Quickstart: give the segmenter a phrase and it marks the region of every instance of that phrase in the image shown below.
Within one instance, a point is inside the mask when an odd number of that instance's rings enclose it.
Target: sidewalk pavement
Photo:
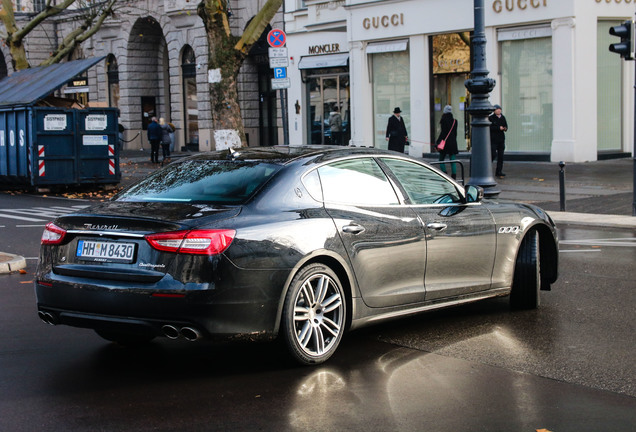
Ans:
[[[634,163],[632,158],[624,158],[582,163],[567,163],[565,167],[565,181],[566,211],[560,212],[559,173],[560,169],[557,162],[526,162],[512,161],[504,163],[504,171],[507,175],[502,179],[496,178],[497,188],[501,191],[497,199],[503,199],[535,204],[546,210],[556,223],[618,228],[636,229],[636,216],[632,216],[634,172]],[[123,150],[120,155],[120,167],[122,174],[120,186],[125,187],[146,176],[160,166],[150,163],[150,152],[146,150]],[[26,266],[23,257],[0,252],[0,274],[18,270]],[[460,158],[464,163],[468,180],[469,161],[463,159],[460,153]],[[189,154],[176,152],[174,156],[178,157]]]

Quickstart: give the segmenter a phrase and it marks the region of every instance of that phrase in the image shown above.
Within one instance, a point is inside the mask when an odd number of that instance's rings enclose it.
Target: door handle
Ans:
[[[346,233],[355,234],[359,234],[365,231],[365,229],[363,226],[353,223],[350,224],[342,227],[342,231]]]
[[[428,225],[427,223],[427,228],[434,231],[442,232],[442,231],[446,230],[447,226],[446,224],[440,223],[429,223]]]

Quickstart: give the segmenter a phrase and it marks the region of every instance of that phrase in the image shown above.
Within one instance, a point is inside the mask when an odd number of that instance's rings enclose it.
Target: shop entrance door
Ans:
[[[332,75],[326,74],[318,76],[309,76],[307,80],[307,98],[309,105],[308,114],[307,135],[307,142],[310,144],[325,144],[348,145],[350,137],[349,110],[349,74],[336,74]],[[340,142],[336,142],[336,138],[332,139],[329,123],[330,114],[337,106],[342,120],[342,130]]]
[[[469,94],[464,85],[464,81],[469,78],[468,74],[461,73],[459,74],[438,74],[433,76],[434,96],[434,127],[430,128],[434,131],[433,143],[438,138],[441,130],[440,124],[440,120],[443,113],[443,108],[447,105],[451,105],[453,109],[453,115],[457,122],[457,141],[459,151],[465,151],[469,150],[469,145],[470,117],[466,110],[469,104]]]

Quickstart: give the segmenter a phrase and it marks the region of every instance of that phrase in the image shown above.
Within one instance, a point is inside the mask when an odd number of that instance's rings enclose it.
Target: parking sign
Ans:
[[[286,78],[287,76],[286,72],[286,68],[282,67],[277,67],[279,68],[274,68],[274,78],[278,79],[281,78]]]

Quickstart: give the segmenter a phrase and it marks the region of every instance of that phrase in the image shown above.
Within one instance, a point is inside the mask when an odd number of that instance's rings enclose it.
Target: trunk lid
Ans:
[[[52,223],[66,231],[63,241],[57,245],[42,245],[41,264],[48,267],[56,274],[64,276],[136,282],[141,283],[157,283],[168,273],[174,275],[180,273],[173,268],[178,254],[157,250],[150,245],[144,235],[172,231],[186,231],[204,226],[214,225],[218,222],[237,216],[242,208],[194,204],[143,202],[124,202],[110,201],[87,208],[81,212],[59,217]]]

